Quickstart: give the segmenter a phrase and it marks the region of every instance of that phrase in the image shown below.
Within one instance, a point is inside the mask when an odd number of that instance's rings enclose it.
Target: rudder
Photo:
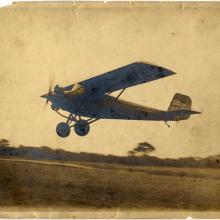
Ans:
[[[181,120],[185,120],[189,118],[190,116],[190,114],[182,111],[183,110],[187,110],[191,111],[192,100],[191,99],[189,96],[178,93],[176,93],[173,98],[168,109],[169,113],[171,111],[177,113],[178,111],[178,114],[176,114],[175,119],[176,121]]]
[[[192,102],[190,97],[189,96],[178,93],[176,93],[173,98],[168,109],[168,111],[183,110],[191,110],[191,108]]]
[[[192,101],[190,97],[179,93],[176,93],[173,98],[168,109],[167,113],[169,117],[170,118],[165,121],[174,121],[185,120],[189,118],[192,114],[200,114],[201,112],[196,111],[192,111],[191,109]]]

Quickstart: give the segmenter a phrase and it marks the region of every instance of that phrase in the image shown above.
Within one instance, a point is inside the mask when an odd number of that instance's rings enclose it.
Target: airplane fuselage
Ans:
[[[122,100],[116,98],[105,94],[98,96],[85,95],[75,96],[70,95],[68,96],[60,94],[61,95],[55,95],[50,97],[50,101],[52,102],[52,108],[62,109],[63,110],[73,114],[82,116],[90,118],[111,119],[134,120],[141,120],[164,121],[178,121],[182,117],[176,117],[181,115],[190,115],[191,112],[186,110],[178,111],[165,111],[151,108],[143,106]]]

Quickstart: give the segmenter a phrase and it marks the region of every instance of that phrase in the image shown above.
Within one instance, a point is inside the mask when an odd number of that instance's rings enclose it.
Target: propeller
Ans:
[[[61,87],[58,86],[60,85],[56,85],[53,89],[53,79],[50,78],[49,85],[48,93],[41,96],[41,98],[45,98],[46,99],[45,108],[43,109],[46,109],[48,102],[51,101],[51,96],[58,94],[63,93],[63,88]]]
[[[53,93],[52,88],[53,84],[52,80],[50,80],[49,85],[48,93],[41,96],[41,97],[46,99],[45,110],[47,106],[47,103],[48,105],[50,95]]]
[[[52,84],[53,84],[51,80],[50,79],[49,89],[46,100],[46,106],[48,104],[49,100],[50,99],[48,99],[52,92]]]

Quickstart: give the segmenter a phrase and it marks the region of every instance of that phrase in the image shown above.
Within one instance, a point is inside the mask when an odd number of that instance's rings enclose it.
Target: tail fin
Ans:
[[[168,111],[183,110],[191,110],[191,106],[192,102],[190,97],[179,93],[176,93],[173,98],[168,109]]]
[[[176,93],[173,98],[168,109],[168,111],[174,111],[183,110],[187,110],[191,111],[191,109],[192,101],[190,97],[179,93]],[[190,116],[190,114],[181,114],[179,115],[178,116],[178,120],[184,120],[189,118]]]

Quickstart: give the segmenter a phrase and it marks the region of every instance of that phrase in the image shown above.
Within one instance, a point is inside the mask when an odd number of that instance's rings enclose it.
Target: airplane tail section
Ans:
[[[180,114],[175,114],[176,118],[176,120],[185,120],[189,118],[191,114],[189,113],[193,112],[191,110],[192,101],[190,97],[189,96],[178,93],[176,93],[173,98],[168,109],[169,112],[179,113]]]

